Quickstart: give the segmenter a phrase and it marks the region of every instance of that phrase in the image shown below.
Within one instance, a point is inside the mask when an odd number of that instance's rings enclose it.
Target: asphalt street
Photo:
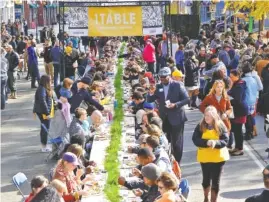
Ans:
[[[43,174],[47,176],[50,169],[56,162],[45,162],[46,154],[40,152],[41,147],[39,133],[40,121],[34,120],[32,112],[34,95],[35,91],[30,88],[30,82],[24,79],[25,73],[18,82],[18,99],[14,100],[9,100],[5,110],[1,110],[1,201],[6,202],[19,202],[22,198],[12,183],[12,176],[19,172],[24,172],[30,181],[34,175]],[[263,121],[262,117],[257,117],[257,121],[259,134],[255,139],[245,143],[245,155],[238,157],[232,157],[225,165],[221,181],[220,194],[219,202],[243,202],[248,196],[259,193],[263,189],[262,176],[261,171],[268,161],[267,154],[263,151],[268,147],[268,142],[263,130]],[[182,165],[183,177],[188,179],[191,189],[189,202],[199,202],[203,201],[203,193],[201,184],[202,180],[201,169],[199,164],[196,160],[196,149],[191,139],[194,128],[200,120],[202,116],[198,110],[191,111],[187,111],[189,121],[185,124],[184,143],[184,151]],[[42,66],[42,60],[40,60],[40,66]]]

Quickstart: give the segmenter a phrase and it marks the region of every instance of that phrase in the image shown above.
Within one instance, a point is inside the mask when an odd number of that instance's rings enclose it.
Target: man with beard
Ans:
[[[258,195],[252,196],[246,199],[245,202],[265,202],[269,201],[269,163],[264,169],[262,173],[263,175],[264,184],[265,188],[262,193]]]

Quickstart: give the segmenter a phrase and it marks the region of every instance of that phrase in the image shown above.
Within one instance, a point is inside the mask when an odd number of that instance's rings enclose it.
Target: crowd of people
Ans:
[[[197,148],[197,160],[201,165],[203,178],[204,200],[213,202],[217,201],[221,176],[225,162],[229,160],[230,156],[237,156],[244,155],[243,141],[251,139],[258,135],[255,119],[257,113],[264,116],[265,131],[268,137],[268,90],[269,46],[261,40],[261,36],[255,41],[251,33],[246,38],[242,33],[238,34],[228,32],[220,36],[218,33],[214,33],[211,39],[207,38],[203,30],[197,40],[189,40],[186,36],[181,38],[180,34],[169,37],[169,33],[161,36],[144,36],[145,43],[142,47],[138,39],[133,38],[129,39],[128,53],[121,56],[129,60],[122,79],[129,81],[133,88],[132,102],[130,101],[130,111],[136,115],[136,137],[139,142],[139,148],[129,148],[131,152],[137,153],[137,159],[142,168],[135,168],[134,173],[138,178],[130,182],[121,177],[118,183],[130,189],[134,189],[135,194],[142,197],[143,201],[154,201],[161,193],[157,178],[150,175],[142,170],[149,167],[153,175],[161,175],[159,170],[170,173],[180,187],[181,179],[177,178],[173,169],[174,165],[168,155],[171,151],[177,164],[180,165],[183,149],[184,125],[187,120],[185,109],[193,110],[198,109],[203,113],[204,117],[194,130],[192,141]],[[168,57],[169,53],[170,37],[178,42],[178,49],[173,56]],[[166,150],[166,142],[171,145],[170,150]],[[145,192],[145,186],[150,186],[149,190]],[[269,196],[261,196],[267,200]],[[151,164],[156,164],[159,169]],[[268,180],[264,174],[264,180]]]
[[[126,61],[122,78],[132,86],[132,96],[123,99],[128,103],[128,110],[135,115],[135,135],[138,145],[128,148],[128,152],[137,154],[138,167],[132,169],[136,180],[130,181],[120,176],[117,183],[133,191],[143,202],[186,201],[190,190],[187,180],[181,178],[180,166],[183,153],[184,126],[187,121],[186,110],[200,110],[204,116],[194,129],[192,140],[197,149],[197,160],[201,165],[203,179],[204,201],[216,202],[218,198],[220,180],[225,163],[232,156],[244,155],[243,141],[251,139],[258,135],[255,120],[256,113],[264,115],[264,129],[269,139],[269,45],[264,43],[259,35],[256,41],[251,34],[229,32],[222,34],[212,32],[209,38],[202,29],[197,40],[191,40],[185,35],[165,33],[157,36],[131,37],[127,39],[127,52],[118,56]],[[2,41],[1,54],[1,109],[5,109],[6,99],[17,99],[17,71],[28,71],[26,80],[31,79],[31,88],[36,88],[33,112],[41,121],[40,135],[42,152],[51,152],[53,148],[48,145],[49,136],[65,138],[64,148],[53,157],[59,159],[52,171],[50,182],[43,176],[35,176],[31,182],[32,192],[26,201],[77,201],[89,193],[85,183],[92,181],[91,170],[95,163],[89,160],[93,138],[92,132],[102,124],[104,117],[109,117],[111,112],[103,106],[107,96],[113,97],[108,90],[112,85],[109,81],[109,76],[113,73],[121,38],[70,37],[67,33],[60,32],[56,38],[54,34],[45,40],[42,52],[36,48],[37,43],[33,36],[29,36],[25,30],[21,33],[8,25],[2,25],[1,30]],[[259,197],[253,197],[245,201],[268,201],[268,194],[265,190]],[[46,75],[40,76],[38,57],[43,57]],[[263,173],[265,185],[268,190],[269,168],[265,167]],[[170,39],[176,42],[177,50],[170,53],[172,45]],[[85,52],[81,51],[81,41]],[[265,151],[269,152],[269,145]]]

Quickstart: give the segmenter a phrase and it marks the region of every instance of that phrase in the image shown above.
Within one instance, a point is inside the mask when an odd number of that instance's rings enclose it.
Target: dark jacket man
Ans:
[[[79,107],[82,102],[83,101],[84,101],[90,104],[95,106],[98,110],[103,111],[104,109],[104,107],[98,103],[98,102],[94,100],[89,92],[85,89],[79,89],[77,93],[72,96],[70,104],[71,104],[71,113],[74,113],[75,109]]]
[[[153,102],[158,99],[160,116],[163,120],[167,117],[171,125],[176,125],[181,124],[187,121],[187,117],[186,116],[185,111],[182,107],[187,104],[188,104],[189,100],[189,98],[186,91],[184,86],[180,83],[175,81],[170,80],[169,88],[167,98],[165,99],[164,91],[163,86],[162,84],[157,84],[155,93],[152,95],[148,95],[147,97],[147,101],[149,102]],[[176,107],[172,109],[167,108],[165,102],[166,100],[170,100],[171,103],[175,103]]]
[[[52,61],[51,52],[52,46],[47,46],[49,47],[45,47],[44,50],[44,61],[47,63],[51,63]]]
[[[172,152],[174,155],[176,160],[180,163],[182,157],[183,149],[183,140],[184,124],[187,120],[184,107],[183,106],[189,103],[189,98],[185,88],[183,84],[175,81],[171,80],[170,75],[171,75],[171,71],[169,67],[163,67],[159,72],[161,83],[156,85],[156,89],[153,95],[151,90],[147,97],[147,102],[153,102],[158,99],[159,106],[159,110],[160,116],[163,121],[163,131],[167,133],[168,140],[172,145]]]
[[[13,50],[9,52],[6,56],[6,57],[8,61],[9,67],[8,66],[8,71],[13,72],[18,70],[19,61],[19,57],[17,53]]]

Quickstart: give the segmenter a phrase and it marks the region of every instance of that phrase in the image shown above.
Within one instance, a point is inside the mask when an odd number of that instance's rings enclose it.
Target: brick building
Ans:
[[[29,26],[29,28],[35,28],[37,22],[37,26],[46,26],[50,27],[52,25],[56,24],[57,22],[56,18],[57,14],[57,2],[53,3],[46,1],[25,1],[23,2],[24,18],[26,19]]]

